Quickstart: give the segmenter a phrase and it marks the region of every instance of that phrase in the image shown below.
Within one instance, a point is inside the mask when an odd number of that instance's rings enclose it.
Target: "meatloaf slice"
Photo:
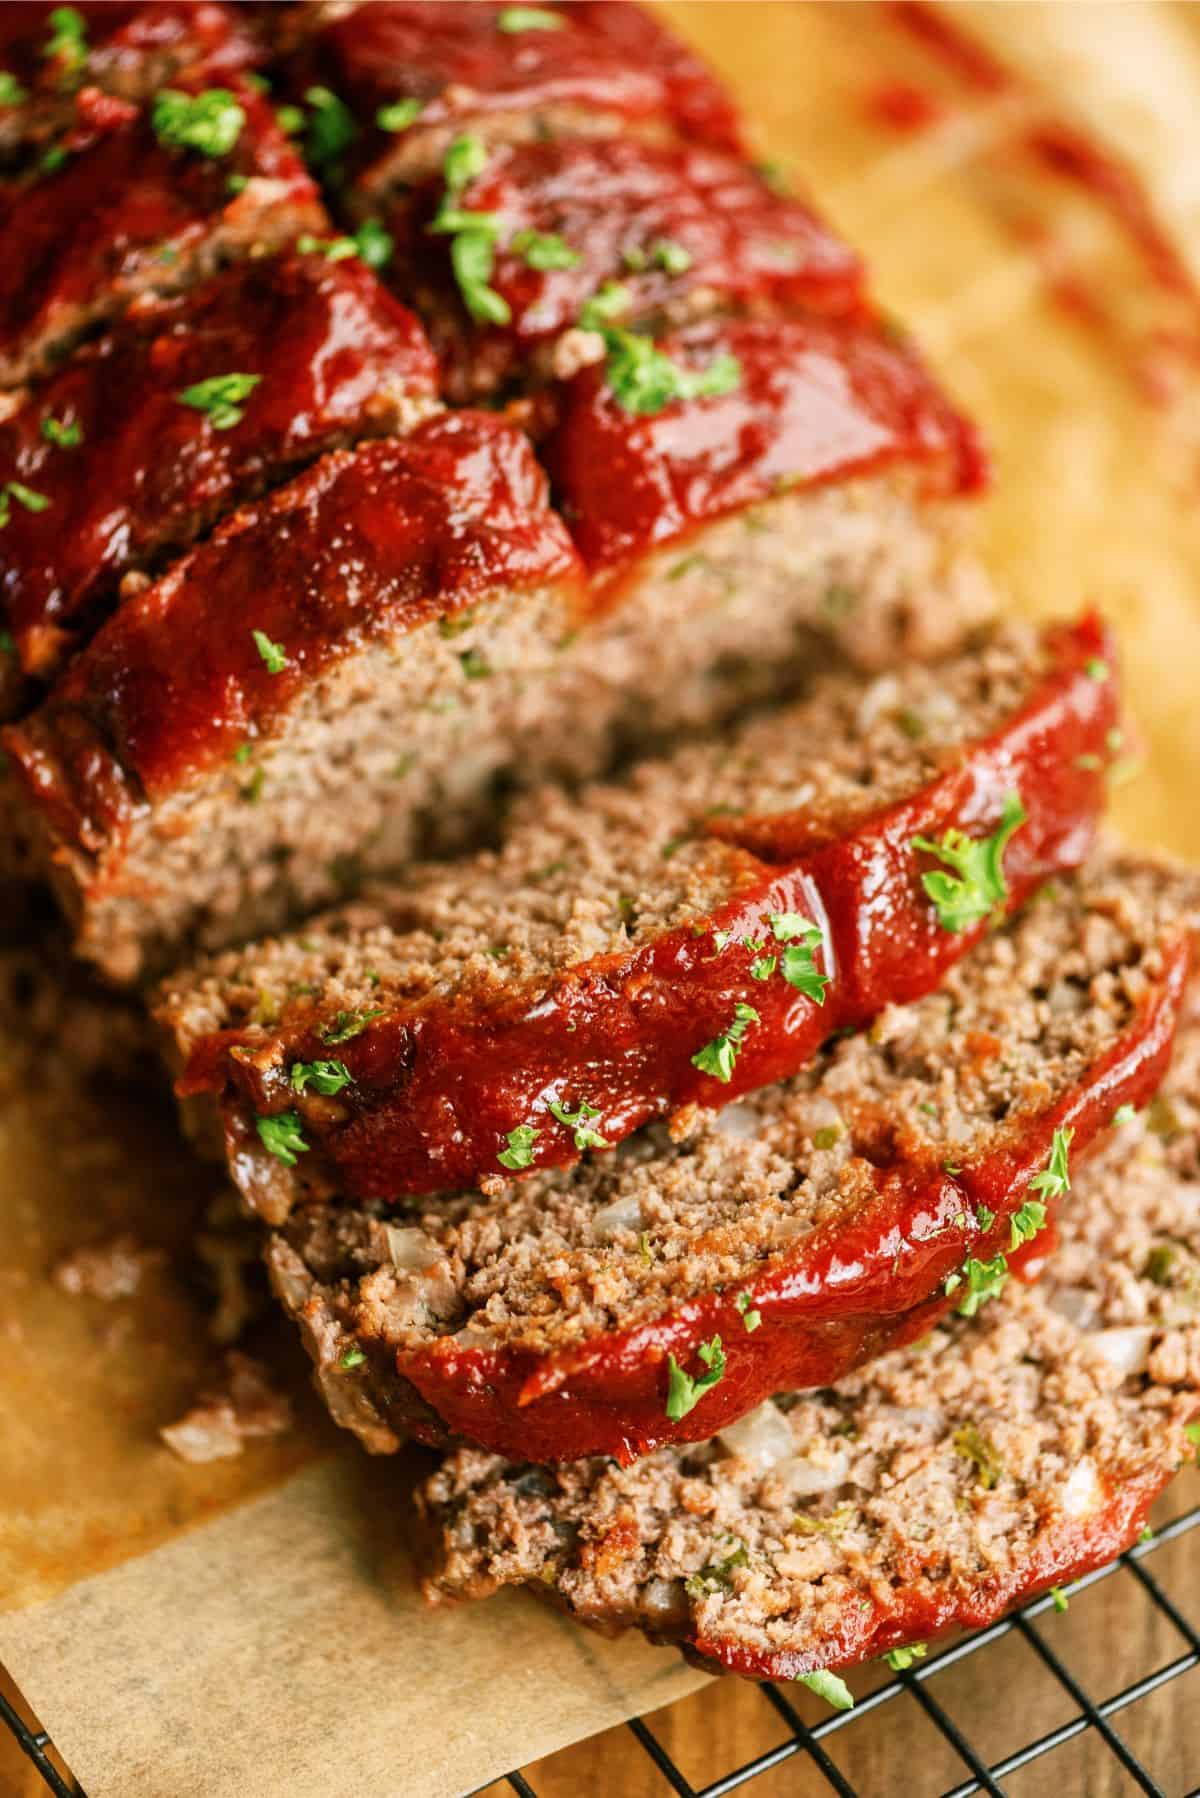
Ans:
[[[230,938],[334,896],[348,875],[343,859],[361,852],[405,860],[418,811],[453,802],[459,786],[477,792],[510,749],[525,684],[543,681],[576,617],[581,589],[578,564],[525,437],[490,414],[433,415],[407,437],[331,454],[285,487],[236,513],[161,579],[127,601],[68,668],[44,703],[6,736],[41,836],[48,871],[76,925],[80,949],[114,978],[131,977],[193,936]]]
[[[136,573],[126,592],[239,503],[286,480],[298,467],[330,449],[403,429],[435,408],[437,366],[421,327],[361,261],[307,254],[258,258],[233,264],[184,295],[141,299],[113,329],[83,347],[0,427],[0,479],[12,478],[42,500],[38,509],[10,502],[0,569],[0,609],[24,672],[47,679],[111,605],[123,576]]]
[[[213,85],[262,61],[263,46],[232,9],[213,0],[93,0],[62,9],[52,0],[24,0],[4,6],[0,15],[0,75],[7,77],[0,113],[0,154],[15,158],[42,148],[68,121],[73,95],[85,86],[130,100],[145,101],[160,87],[188,77]]]
[[[75,98],[69,125],[36,171],[0,185],[0,231],[7,251],[0,269],[0,385],[13,385],[43,371],[90,330],[120,312],[139,292],[177,293],[234,256],[269,251],[303,231],[319,232],[328,224],[312,181],[263,96],[241,76],[231,74],[220,88],[205,88],[192,81],[164,91],[146,108],[86,87]]]
[[[713,1107],[798,1070],[829,1036],[932,989],[1005,903],[1016,906],[1038,883],[1084,860],[1104,798],[1106,760],[1118,713],[1111,644],[1095,619],[1039,637],[1030,627],[1006,626],[960,659],[874,679],[829,677],[808,701],[641,768],[626,784],[533,796],[500,852],[416,869],[405,880],[287,938],[236,952],[168,983],[158,1010],[183,1071],[179,1092],[220,1099],[228,1164],[249,1204],[276,1223],[305,1195],[387,1199],[480,1183],[498,1190],[511,1170],[571,1165],[587,1144],[611,1147],[652,1118],[688,1107]],[[996,828],[998,878],[975,886],[965,911],[931,900],[920,874],[936,865],[928,845],[974,834],[973,856]],[[282,1157],[270,1148],[286,1119],[292,1144]],[[586,1130],[562,1122],[583,1107]]]
[[[329,9],[332,16],[283,67],[293,93],[318,116],[315,144],[326,170],[352,176],[367,195],[432,173],[454,137],[467,129],[491,142],[523,142],[561,134],[636,134],[659,140],[675,137],[736,152],[741,143],[741,126],[728,93],[703,62],[650,14],[629,0],[583,0],[536,9],[541,16],[535,27],[522,10],[484,0],[467,7],[454,0],[370,0],[369,4]]]
[[[383,213],[396,248],[388,270],[398,292],[422,313],[442,359],[448,398],[462,401],[486,395],[514,380],[550,375],[584,355],[603,356],[603,338],[577,330],[580,315],[602,289],[609,305],[616,285],[624,295],[623,318],[681,323],[714,309],[799,304],[824,313],[856,312],[863,307],[863,265],[800,201],[780,197],[756,170],[737,158],[694,144],[651,144],[634,137],[553,138],[484,150],[481,139],[465,180],[459,176],[466,137],[447,153],[444,171],[395,197]],[[486,281],[462,262],[462,235],[483,230],[488,238]]]
[[[592,1163],[514,1183],[493,1199],[467,1194],[426,1201],[399,1224],[381,1204],[307,1206],[270,1240],[266,1257],[277,1292],[300,1325],[324,1391],[373,1449],[393,1449],[404,1432],[435,1443],[457,1435],[518,1459],[559,1460],[606,1453],[627,1461],[665,1442],[706,1438],[777,1392],[825,1384],[886,1349],[915,1339],[953,1305],[971,1311],[1006,1282],[1010,1250],[1024,1252],[1069,1184],[1071,1163],[1123,1105],[1147,1100],[1166,1066],[1187,965],[1197,883],[1160,865],[1119,858],[1095,860],[1051,903],[1035,904],[956,964],[937,993],[883,1011],[869,1031],[832,1042],[804,1072],[701,1121],[678,1142],[657,1125]]]
[[[854,1665],[953,1626],[984,1626],[1016,1602],[1104,1563],[1136,1539],[1151,1502],[1193,1450],[1185,1428],[1200,1407],[1200,1135],[1200,1031],[1193,1025],[1183,1036],[1163,1106],[1109,1131],[1060,1217],[1060,1245],[1038,1286],[1011,1285],[973,1321],[957,1318],[827,1390],[786,1393],[704,1442],[663,1449],[631,1469],[598,1458],[554,1469],[515,1464],[475,1449],[458,1449],[417,1493],[437,1544],[426,1590],[432,1599],[484,1595],[501,1585],[526,1583],[582,1620],[609,1629],[632,1626],[681,1646],[704,1665],[759,1678],[803,1679],[816,1670]]]

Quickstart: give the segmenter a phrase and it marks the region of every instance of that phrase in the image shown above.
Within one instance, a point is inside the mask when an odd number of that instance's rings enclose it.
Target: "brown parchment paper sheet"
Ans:
[[[253,1341],[297,1397],[298,1427],[281,1442],[253,1444],[243,1460],[197,1469],[171,1460],[155,1431],[185,1408],[214,1359],[185,1247],[212,1181],[182,1153],[164,1106],[98,1099],[53,1079],[0,1038],[0,1655],[92,1796],[454,1795],[633,1712],[654,1708],[704,1682],[668,1651],[592,1638],[518,1596],[453,1613],[425,1614],[413,1594],[404,1548],[406,1465],[368,1462],[307,1400],[297,1347],[270,1324]],[[769,147],[870,259],[881,296],[912,327],[954,391],[987,427],[998,483],[979,523],[983,551],[1015,608],[1043,616],[1096,600],[1115,618],[1147,756],[1143,772],[1115,795],[1117,821],[1132,839],[1200,855],[1200,410],[1197,366],[1179,371],[1179,309],[1154,287],[1129,241],[1085,195],[1040,173],[1013,147],[1021,121],[1040,108],[1089,114],[1132,157],[1199,262],[1200,25],[1186,5],[1011,4],[955,7],[1031,77],[1023,95],[967,101],[951,77],[871,7],[772,0],[682,0],[664,10],[737,84]],[[59,1254],[127,1227],[165,1252],[139,1297],[107,1305],[58,1293],[45,1277]],[[913,80],[948,103],[932,128],[907,136],[881,126],[871,96],[894,80]],[[0,1740],[0,1793],[22,1778]]]

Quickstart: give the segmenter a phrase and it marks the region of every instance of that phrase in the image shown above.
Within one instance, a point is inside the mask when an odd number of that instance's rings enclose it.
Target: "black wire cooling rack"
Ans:
[[[996,1624],[956,1640],[876,1688],[850,1711],[832,1713],[815,1726],[806,1726],[786,1692],[773,1684],[756,1688],[789,1732],[786,1739],[707,1784],[697,1785],[689,1780],[645,1721],[637,1718],[625,1726],[678,1798],[717,1798],[748,1786],[795,1756],[805,1756],[840,1798],[860,1797],[830,1757],[824,1742],[889,1704],[915,1702],[961,1761],[965,1777],[945,1791],[943,1798],[968,1798],[974,1793],[1005,1794],[1004,1780],[1085,1732],[1093,1732],[1125,1774],[1130,1788],[1160,1798],[1170,1798],[1119,1733],[1114,1721],[1121,1713],[1200,1664],[1200,1633],[1180,1610],[1146,1563],[1156,1552],[1200,1526],[1200,1504],[1168,1524],[1109,1565],[1082,1578],[1066,1589],[1073,1597],[1125,1567],[1186,1645],[1184,1651],[1116,1692],[1099,1699],[1084,1686],[1031,1622],[1054,1607],[1052,1596],[1038,1598]],[[1074,1713],[1062,1723],[990,1764],[935,1696],[937,1676],[1014,1632],[1019,1633],[1069,1698]],[[56,1798],[85,1798],[81,1788],[53,1765],[50,1736],[29,1726],[0,1692],[0,1716]],[[510,1773],[506,1783],[521,1798],[538,1798],[537,1788],[523,1772]]]

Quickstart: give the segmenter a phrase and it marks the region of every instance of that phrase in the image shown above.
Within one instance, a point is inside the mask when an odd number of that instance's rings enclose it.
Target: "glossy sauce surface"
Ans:
[[[718,397],[672,403],[650,416],[634,416],[616,397],[601,366],[585,369],[567,385],[558,422],[542,449],[554,490],[586,564],[599,577],[618,578],[636,557],[715,518],[786,491],[907,465],[929,498],[977,491],[987,469],[974,430],[943,397],[912,350],[872,325],[816,317],[784,320],[711,320],[670,334],[659,347],[688,370],[705,369],[720,353],[736,356],[741,375],[736,388]]]
[[[0,544],[0,606],[26,672],[47,677],[113,598],[117,582],[127,571],[152,566],[169,550],[184,547],[216,518],[324,449],[373,431],[373,418],[388,416],[378,396],[432,396],[436,390],[436,361],[419,325],[356,257],[333,263],[315,254],[239,262],[186,295],[141,303],[108,334],[78,351],[0,430],[0,482],[15,478],[50,502],[39,512],[14,504]],[[200,382],[236,371],[258,380],[239,406],[240,420],[219,428],[208,412],[181,402],[180,394]],[[80,438],[67,446],[47,439],[46,427]]]
[[[440,173],[392,205],[387,217],[398,247],[390,272],[400,295],[427,292],[422,308],[457,395],[488,391],[510,374],[526,374],[529,349],[576,325],[585,304],[608,281],[620,282],[629,300],[621,321],[643,319],[696,304],[740,307],[776,303],[841,314],[862,306],[864,274],[859,258],[836,238],[801,201],[778,196],[748,164],[719,152],[691,145],[659,145],[621,136],[559,139],[493,148],[484,171],[461,191],[459,209],[487,214],[504,222],[489,283],[512,313],[505,326],[473,323],[454,286],[447,237],[428,233],[445,190]],[[536,269],[520,242],[525,232],[558,238],[577,261],[567,268]]]
[[[573,593],[580,571],[567,535],[546,502],[545,480],[523,435],[490,414],[463,413],[433,416],[408,437],[332,454],[269,498],[243,508],[158,582],[121,607],[71,665],[41,709],[6,734],[8,748],[42,809],[66,837],[81,844],[120,825],[144,798],[160,799],[255,736],[266,733],[323,668],[374,640],[397,636],[432,618],[453,615],[493,590],[560,582]],[[273,673],[255,642],[256,630],[282,649],[287,665]]]
[[[395,1006],[338,1051],[354,1081],[336,1102],[294,1094],[288,1079],[293,1062],[320,1059],[333,1008],[301,999],[267,1040],[233,1030],[200,1041],[179,1084],[180,1093],[225,1090],[228,1161],[252,1201],[256,1116],[297,1109],[309,1148],[303,1176],[346,1198],[385,1198],[469,1187],[485,1176],[505,1176],[499,1156],[512,1129],[531,1124],[539,1131],[532,1166],[568,1166],[580,1160],[571,1131],[553,1120],[547,1101],[558,1098],[572,1108],[586,1095],[597,1133],[614,1146],[646,1122],[687,1105],[716,1108],[795,1073],[837,1032],[861,1026],[889,1003],[905,1003],[933,990],[989,927],[987,920],[956,934],[944,929],[919,880],[928,860],[914,853],[913,838],[957,827],[978,838],[994,830],[1007,793],[1020,793],[1029,816],[1008,845],[1004,866],[1011,908],[1046,880],[1083,862],[1105,800],[1106,740],[1119,715],[1117,682],[1087,672],[1098,658],[1113,666],[1114,645],[1092,617],[1073,629],[1047,633],[1049,670],[1014,717],[986,741],[964,747],[935,781],[885,810],[850,819],[804,810],[762,818],[716,816],[703,828],[743,851],[738,890],[708,916],[673,927],[635,951],[586,960],[543,987],[522,986],[486,1003],[471,993]],[[773,943],[769,916],[791,911],[819,923],[826,937],[818,965],[830,978],[820,1005],[796,990],[779,973],[756,980],[744,940]],[[756,1011],[727,1084],[695,1069],[692,1056],[726,1029],[740,1003]]]

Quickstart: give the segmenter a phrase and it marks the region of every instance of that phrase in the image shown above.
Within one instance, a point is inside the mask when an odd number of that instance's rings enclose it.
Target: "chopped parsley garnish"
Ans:
[[[315,168],[327,170],[338,161],[357,135],[357,129],[350,111],[343,101],[326,86],[311,86],[304,92],[304,100],[311,110],[308,120],[305,147],[308,158]]]
[[[482,652],[475,647],[461,653],[459,659],[464,676],[470,680],[482,679],[490,676],[493,671]]]
[[[11,517],[11,502],[14,500],[26,510],[35,514],[43,512],[50,506],[50,498],[16,481],[11,481],[0,487],[0,529],[7,525]]]
[[[813,952],[824,945],[823,931],[799,912],[767,914],[775,940],[788,946],[783,949],[781,970],[784,978],[807,998],[822,1006],[825,1001],[825,990],[831,977],[816,970]]]
[[[1185,1425],[1184,1434],[1189,1443],[1198,1451],[1197,1459],[1200,1463],[1200,1421],[1194,1421]]]
[[[497,28],[505,34],[517,34],[529,31],[550,31],[564,28],[565,21],[561,14],[541,8],[522,6],[512,6],[502,9],[497,18]]]
[[[196,151],[211,158],[223,157],[233,150],[245,122],[245,113],[230,90],[217,87],[192,95],[169,88],[161,90],[155,97],[152,115],[153,128],[160,142],[167,148]]]
[[[575,1147],[581,1151],[592,1148],[606,1148],[610,1144],[593,1129],[587,1121],[600,1115],[599,1110],[581,1099],[576,1112],[571,1112],[562,1101],[549,1101],[548,1108],[551,1114],[560,1124],[573,1130]]]
[[[295,1112],[288,1111],[273,1116],[259,1117],[256,1121],[256,1130],[266,1149],[286,1166],[296,1166],[298,1154],[307,1152],[309,1147],[302,1135],[301,1121]]]
[[[760,981],[768,979],[776,969],[778,958],[773,955],[758,955],[751,964],[750,971],[751,977]]]
[[[498,1153],[497,1158],[501,1165],[513,1171],[518,1171],[530,1167],[533,1161],[534,1145],[541,1132],[535,1127],[530,1125],[520,1125],[508,1133],[506,1139],[507,1147]]]
[[[1069,1608],[1069,1600],[1059,1586],[1052,1586],[1049,1595],[1053,1603],[1054,1609],[1057,1613],[1065,1613]]]
[[[305,115],[301,107],[290,104],[285,104],[277,107],[275,111],[275,121],[286,136],[297,136],[305,127]]]
[[[297,1061],[292,1064],[290,1072],[290,1086],[295,1092],[303,1094],[310,1083],[320,1095],[331,1096],[340,1092],[353,1081],[353,1076],[341,1060],[315,1060],[308,1063]]]
[[[981,1205],[976,1208],[976,1220],[981,1230],[985,1232],[990,1229],[995,1220],[995,1213],[990,1209]]]
[[[631,302],[630,290],[619,282],[607,280],[583,306],[579,320],[580,327],[585,330],[600,332],[629,309]]]
[[[1121,1127],[1135,1121],[1137,1114],[1136,1108],[1128,1102],[1121,1105],[1114,1114],[1111,1120],[1111,1127]]]
[[[736,357],[726,351],[718,354],[701,370],[686,369],[657,348],[650,338],[622,328],[604,327],[603,333],[607,352],[605,368],[609,387],[624,409],[638,415],[655,415],[672,402],[718,397],[736,389],[741,380],[741,367]]]
[[[260,657],[266,666],[268,673],[274,675],[281,673],[288,664],[288,657],[286,651],[282,645],[272,641],[267,634],[258,629],[253,629],[252,634],[254,643]]]
[[[62,167],[68,162],[70,153],[63,145],[51,145],[42,155],[39,166],[44,173],[53,173]]]
[[[957,1306],[958,1312],[965,1317],[974,1317],[985,1302],[1000,1295],[1008,1279],[1009,1272],[1005,1255],[1000,1253],[985,1263],[973,1257],[968,1258],[961,1272],[949,1275],[943,1285],[947,1296],[957,1291],[965,1280],[967,1289]]]
[[[467,133],[455,139],[449,146],[445,154],[442,171],[447,195],[456,198],[467,184],[483,172],[488,160],[487,147],[484,140],[473,134]]]
[[[1138,1540],[1139,1544],[1145,1544],[1151,1542],[1155,1539],[1155,1530],[1147,1523],[1143,1527],[1139,1534]]]
[[[760,1311],[753,1307],[752,1295],[747,1291],[743,1290],[735,1296],[735,1306],[742,1318],[743,1325],[747,1333],[752,1333],[760,1327],[762,1320]]]
[[[1105,682],[1110,676],[1109,664],[1100,658],[1096,657],[1090,659],[1085,666],[1088,677],[1098,682]]]
[[[556,233],[543,233],[530,230],[523,230],[516,233],[511,241],[511,248],[532,268],[540,272],[569,269],[577,266],[582,259],[581,254],[570,246],[562,236]]]
[[[973,1423],[964,1424],[954,1435],[952,1441],[956,1453],[975,1466],[979,1484],[987,1491],[995,1488],[1003,1474],[1003,1462],[993,1443]]]
[[[50,33],[43,53],[47,59],[61,59],[70,70],[77,69],[86,58],[88,51],[85,19],[77,9],[69,6],[55,7],[49,14]]]
[[[1070,1189],[1068,1152],[1074,1133],[1073,1128],[1055,1128],[1051,1152],[1047,1167],[1030,1181],[1030,1190],[1043,1193],[1050,1199],[1062,1198]]]
[[[365,1352],[360,1348],[356,1346],[346,1351],[339,1363],[339,1367],[344,1370],[350,1371],[362,1365],[366,1360]]]
[[[661,238],[654,241],[647,252],[637,252],[627,253],[623,259],[627,267],[634,271],[641,267],[654,266],[673,276],[685,273],[692,266],[693,258],[683,245],[672,239]]]
[[[301,254],[320,254],[328,261],[335,262],[358,256],[360,247],[354,237],[346,236],[324,239],[306,233],[297,238],[295,248]]]
[[[262,380],[263,376],[243,373],[229,373],[210,377],[189,386],[175,396],[178,402],[206,415],[215,430],[227,430],[237,425],[245,415],[241,402],[249,397]]]
[[[1149,1252],[1143,1267],[1141,1277],[1147,1279],[1160,1286],[1166,1286],[1171,1283],[1172,1273],[1177,1257],[1177,1250],[1173,1245],[1166,1243],[1155,1244]]]
[[[505,324],[512,318],[508,302],[489,285],[494,266],[496,241],[503,221],[495,214],[460,209],[457,202],[465,186],[482,172],[487,162],[487,149],[482,139],[468,132],[453,141],[443,159],[444,194],[438,212],[428,228],[430,233],[450,236],[450,262],[463,302],[472,318],[484,323]]]
[[[742,1042],[750,1025],[759,1021],[759,1014],[756,1009],[740,1001],[735,1005],[734,1016],[727,1029],[691,1056],[692,1064],[700,1071],[724,1083],[731,1080]]]
[[[376,113],[376,124],[382,130],[394,133],[404,132],[416,121],[423,109],[423,101],[414,97],[406,97],[393,102],[379,108]]]
[[[819,1152],[826,1152],[834,1148],[844,1133],[843,1127],[839,1125],[829,1125],[817,1129],[813,1134],[812,1139],[813,1147]]]
[[[28,97],[27,92],[9,71],[0,71],[0,107],[6,107],[19,105]]]
[[[733,1584],[732,1569],[748,1564],[749,1556],[746,1544],[736,1537],[730,1536],[726,1539],[732,1550],[722,1561],[710,1563],[686,1580],[685,1587],[688,1596],[698,1599],[710,1595],[719,1590],[730,1590]]]
[[[1008,891],[1002,867],[1003,852],[1015,831],[1028,819],[1019,794],[1013,791],[1005,797],[999,826],[990,836],[976,840],[955,828],[948,829],[940,840],[919,836],[913,839],[913,848],[932,855],[955,871],[951,875],[938,869],[921,875],[923,888],[936,907],[941,928],[957,934],[984,919],[1007,898]]]
[[[1044,1203],[1034,1200],[1026,1200],[1010,1220],[1010,1250],[1014,1251],[1024,1244],[1032,1241],[1045,1225],[1047,1209]]]
[[[367,266],[376,271],[386,266],[392,255],[394,247],[394,239],[377,218],[367,218],[358,228],[354,237],[358,255]]]
[[[332,1022],[318,1032],[322,1041],[330,1045],[337,1045],[353,1039],[362,1033],[371,1022],[385,1015],[382,1007],[364,1012],[338,1011]]]
[[[59,448],[75,448],[82,442],[83,435],[82,427],[77,420],[62,421],[49,414],[41,420],[41,434],[44,440]]]
[[[673,1421],[678,1421],[690,1413],[705,1393],[720,1381],[726,1371],[726,1360],[720,1336],[716,1334],[709,1343],[701,1342],[696,1352],[708,1371],[694,1377],[681,1368],[673,1355],[668,1355],[668,1394],[666,1404],[666,1416]]]
[[[844,1680],[829,1669],[824,1669],[797,1676],[797,1683],[801,1683],[836,1710],[843,1711],[854,1708],[855,1700]]]
[[[889,1667],[898,1672],[908,1670],[914,1661],[925,1657],[928,1646],[922,1642],[890,1650],[884,1657]]]

